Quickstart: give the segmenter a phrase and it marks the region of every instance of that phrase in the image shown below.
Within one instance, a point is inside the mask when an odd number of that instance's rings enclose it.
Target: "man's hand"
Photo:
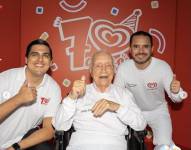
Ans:
[[[96,103],[91,110],[92,110],[93,115],[96,117],[100,117],[107,111],[115,112],[119,109],[120,105],[114,102],[110,101],[106,99],[102,99],[96,102]]]
[[[73,84],[71,92],[69,93],[69,97],[73,99],[76,99],[83,96],[85,94],[86,84],[85,79],[86,81],[85,76],[82,76],[80,80],[75,80]]]
[[[179,92],[180,88],[180,80],[179,82],[176,78],[176,76],[174,73],[173,78],[173,79],[170,85],[170,89],[172,93],[177,94]]]
[[[28,87],[28,83],[25,81],[23,85],[21,87],[17,95],[16,96],[20,98],[18,98],[21,105],[24,104],[32,103],[32,102],[36,100],[37,96],[37,92],[35,87]]]

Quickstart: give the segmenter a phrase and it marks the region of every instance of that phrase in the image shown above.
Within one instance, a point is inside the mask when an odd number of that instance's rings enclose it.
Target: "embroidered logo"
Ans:
[[[41,97],[41,104],[47,105],[49,103],[49,99],[44,97]]]
[[[156,89],[158,85],[157,82],[151,82],[147,83],[147,88],[153,90],[151,89]]]

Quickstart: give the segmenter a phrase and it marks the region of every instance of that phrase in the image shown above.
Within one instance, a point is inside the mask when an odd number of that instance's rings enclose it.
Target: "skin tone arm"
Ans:
[[[43,120],[43,124],[42,128],[36,131],[26,138],[22,140],[18,143],[20,145],[21,149],[25,149],[38,144],[45,141],[49,140],[53,137],[54,133],[54,131],[51,124],[52,117],[47,117],[49,118],[44,118]],[[10,147],[6,150],[15,150],[11,147]]]
[[[25,104],[31,103],[36,100],[37,92],[35,88],[31,88],[30,86],[30,89],[27,85],[27,82],[25,82],[20,89],[18,93],[19,94],[17,94],[5,102],[1,104],[0,105],[0,123],[9,115],[16,109],[21,106]]]

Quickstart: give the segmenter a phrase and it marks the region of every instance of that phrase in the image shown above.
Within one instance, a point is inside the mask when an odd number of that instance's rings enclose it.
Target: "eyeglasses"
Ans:
[[[113,65],[111,64],[94,64],[93,68],[96,70],[102,70],[103,69],[108,70],[112,70],[113,69]]]

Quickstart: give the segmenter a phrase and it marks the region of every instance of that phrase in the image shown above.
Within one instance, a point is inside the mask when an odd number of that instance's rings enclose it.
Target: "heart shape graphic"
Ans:
[[[128,27],[122,24],[115,24],[107,20],[98,20],[94,22],[93,23],[90,28],[89,37],[90,40],[94,47],[98,50],[105,50],[109,49],[110,52],[114,53],[128,49],[128,46],[131,33],[132,35],[132,30]]]

